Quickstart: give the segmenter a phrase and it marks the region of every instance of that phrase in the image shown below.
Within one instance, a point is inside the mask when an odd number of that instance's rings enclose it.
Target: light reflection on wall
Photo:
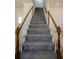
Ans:
[[[18,24],[21,24],[22,22],[22,17],[18,17]]]

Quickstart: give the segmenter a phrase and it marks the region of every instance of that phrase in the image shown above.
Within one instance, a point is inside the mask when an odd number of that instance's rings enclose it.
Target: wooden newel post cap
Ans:
[[[60,26],[58,26],[57,31],[58,35],[62,34],[61,33],[61,29]]]

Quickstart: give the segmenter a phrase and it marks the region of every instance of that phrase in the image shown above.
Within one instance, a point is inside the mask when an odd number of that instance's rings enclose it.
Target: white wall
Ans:
[[[63,0],[58,1],[60,0],[44,0],[45,8],[46,6],[47,10],[49,10],[56,23],[56,24],[60,26],[63,32]],[[57,30],[55,28],[52,30]]]
[[[18,17],[22,17],[22,21],[23,21],[29,10],[33,5],[33,4],[32,0],[15,0],[15,18],[16,16],[15,21],[15,27],[17,28],[18,25],[19,27],[18,22]]]
[[[59,27],[60,25],[62,32],[63,30],[63,8],[62,7],[60,8],[50,8],[50,10],[49,10],[56,23]],[[54,28],[54,30],[55,30],[55,29]]]
[[[18,24],[18,17],[21,17],[23,12],[23,1],[21,0],[15,0],[15,30],[17,28]]]

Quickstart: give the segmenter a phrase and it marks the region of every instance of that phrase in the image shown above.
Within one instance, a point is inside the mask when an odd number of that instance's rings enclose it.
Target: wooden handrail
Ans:
[[[56,49],[57,59],[63,59],[61,55],[60,48],[60,37],[62,30],[61,32],[61,27],[59,25],[58,27],[54,20],[52,16],[49,11],[47,11],[46,7],[45,9],[45,4],[44,6],[45,12],[48,13],[48,24],[50,27],[49,21],[50,23],[49,15],[50,17],[51,18],[54,25],[57,31],[58,37],[58,42],[57,40],[58,47],[57,48],[59,49]]]
[[[21,26],[16,28],[16,33],[15,31],[16,35],[16,48],[15,59],[20,59],[20,55],[19,46],[19,35],[22,28],[29,14],[33,8],[33,6],[32,6],[28,13],[25,17],[21,25]],[[32,12],[33,12],[33,11],[32,10]]]
[[[43,7],[44,7],[46,14],[48,12],[43,2]]]
[[[21,29],[23,26],[23,25],[25,22],[29,14],[33,7],[34,6],[32,6],[28,13],[24,19],[24,20],[20,28],[21,31]]]
[[[54,24],[56,29],[57,29],[57,25],[54,20],[52,16],[49,11],[48,12],[44,4],[43,5],[46,13],[48,13],[48,14],[51,18]]]
[[[56,29],[57,29],[57,25],[54,20],[52,16],[48,10],[48,15],[50,16],[52,21],[54,24]]]

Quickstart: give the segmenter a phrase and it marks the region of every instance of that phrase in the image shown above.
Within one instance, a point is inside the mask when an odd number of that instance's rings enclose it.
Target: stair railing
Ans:
[[[19,36],[22,28],[24,24],[27,19],[27,18],[31,11],[32,13],[32,17],[34,13],[34,9],[35,10],[33,6],[32,6],[27,14],[24,19],[20,26],[19,25],[16,29],[15,35],[16,33],[16,39],[15,37],[16,41],[15,39],[16,43],[15,45],[16,45],[15,49],[16,47],[15,52],[16,50],[15,55],[15,59],[20,59],[20,50],[18,49],[20,49],[19,45],[20,41],[19,38],[20,40]]]
[[[56,51],[57,59],[62,59],[62,58],[60,50],[60,46],[61,48],[60,43],[60,36],[63,31],[61,31],[61,27],[57,25],[50,12],[48,11],[47,10],[44,4],[43,4],[45,12],[46,14],[47,12],[48,18],[48,26],[50,29],[50,19],[49,19],[50,17],[56,29],[57,34],[58,36],[57,40],[57,44]],[[54,41],[55,41],[55,40],[54,39]]]

